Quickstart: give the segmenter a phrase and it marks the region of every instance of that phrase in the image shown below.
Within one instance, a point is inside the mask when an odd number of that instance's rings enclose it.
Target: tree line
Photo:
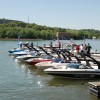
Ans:
[[[4,19],[0,19],[0,38],[16,38],[18,37],[18,33],[20,33],[20,37],[23,39],[49,39],[47,40],[55,39],[56,37],[56,33],[59,32],[64,32],[69,33],[71,34],[71,38],[76,39],[81,39],[86,38],[91,39],[93,37],[99,38],[100,40],[100,31],[98,30],[91,29],[87,29],[75,30],[67,28],[66,30],[66,28],[52,27],[38,25],[34,23],[26,23],[21,21],[11,20],[6,19],[2,18]]]

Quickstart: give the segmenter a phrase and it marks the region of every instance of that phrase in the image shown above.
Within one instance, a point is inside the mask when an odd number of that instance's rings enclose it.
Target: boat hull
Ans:
[[[66,71],[62,70],[64,71],[60,71],[54,70],[56,71],[50,70],[52,71],[48,70],[44,70],[47,74],[59,76],[69,77],[74,78],[95,78],[100,77],[100,71],[99,70],[97,71],[86,70],[80,71],[75,71],[77,70],[73,71]]]
[[[34,65],[41,62],[49,62],[53,60],[33,60],[31,61],[27,61],[25,62],[31,65]]]

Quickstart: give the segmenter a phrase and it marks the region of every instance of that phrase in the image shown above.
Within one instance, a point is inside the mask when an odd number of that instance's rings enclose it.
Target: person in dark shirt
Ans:
[[[59,40],[58,45],[59,50],[61,48],[61,44]]]
[[[31,47],[33,47],[33,42],[31,42]]]
[[[52,42],[51,40],[50,47],[52,47]]]
[[[90,44],[88,42],[87,49],[87,54],[89,54],[90,56],[90,51],[92,48]]]

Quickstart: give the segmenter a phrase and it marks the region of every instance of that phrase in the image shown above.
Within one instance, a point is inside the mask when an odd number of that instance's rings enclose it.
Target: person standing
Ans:
[[[90,56],[90,51],[92,48],[90,44],[88,42],[87,49],[87,54],[89,54]]]
[[[61,44],[59,40],[58,45],[59,50],[61,48]]]
[[[79,45],[76,45],[76,53],[79,53],[79,49],[80,51]]]
[[[74,51],[74,43],[72,43],[71,46],[71,51]]]
[[[32,41],[30,46],[33,47],[33,43]]]
[[[82,43],[80,46],[80,52],[83,53],[84,52],[84,48]]]
[[[50,47],[52,47],[52,42],[51,40]]]
[[[85,43],[83,47],[84,47],[84,53],[87,54],[87,45]]]
[[[18,44],[20,49],[22,49],[22,42],[18,42],[20,43]]]

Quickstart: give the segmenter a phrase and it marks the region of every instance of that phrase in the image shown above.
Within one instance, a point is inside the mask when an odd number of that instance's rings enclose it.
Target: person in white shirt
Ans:
[[[80,51],[81,53],[84,52],[84,47],[82,43],[80,46]]]

